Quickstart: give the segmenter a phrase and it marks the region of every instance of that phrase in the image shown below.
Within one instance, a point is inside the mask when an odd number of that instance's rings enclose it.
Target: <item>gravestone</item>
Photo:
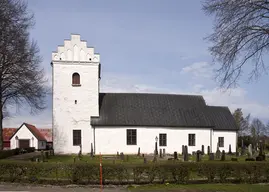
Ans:
[[[188,148],[185,144],[184,151],[184,161],[188,161]]]
[[[202,145],[201,152],[202,155],[204,155],[204,145]]]
[[[245,155],[245,147],[244,145],[241,149],[241,156]]]
[[[262,161],[266,160],[266,156],[265,156],[263,148],[263,145],[260,141],[259,146],[259,152],[258,161],[260,159]],[[257,158],[256,159],[257,161]]]
[[[137,156],[140,156],[140,146],[138,149],[138,152]]]
[[[216,159],[220,159],[221,155],[221,153],[219,149],[216,151]]]
[[[252,144],[249,144],[248,149],[248,156],[250,159],[253,155],[252,148]]]
[[[263,146],[261,142],[259,144],[259,154],[260,156],[264,154],[263,150]]]
[[[163,149],[163,157],[165,157],[166,156],[165,151],[165,149]]]
[[[207,155],[211,154],[210,153],[210,146],[208,146],[207,149]]]
[[[225,150],[223,150],[221,156],[221,161],[225,161]]]
[[[231,155],[232,153],[231,148],[231,144],[229,144],[229,150],[228,154]]]
[[[157,142],[155,142],[155,155],[159,155],[158,154]]]
[[[187,156],[188,154],[188,146],[186,144],[185,147],[184,151],[186,154]]]
[[[196,153],[196,162],[200,162],[202,158],[202,152],[198,150]]]
[[[119,158],[119,152],[117,150],[117,158]]]
[[[45,151],[41,150],[41,162],[45,161],[44,160],[44,152]]]
[[[47,151],[45,151],[45,158],[48,159],[49,157],[49,152]]]
[[[212,161],[214,160],[214,153],[210,153],[209,156],[209,160]]]
[[[78,155],[79,160],[81,160],[82,156],[82,145],[80,145],[80,149]]]
[[[163,157],[162,153],[162,149],[160,149],[160,152],[159,155],[161,159]]]
[[[239,155],[238,147],[236,147],[236,157],[240,156]]]
[[[148,163],[147,162],[147,158],[144,158],[144,164]]]
[[[178,159],[178,155],[176,151],[174,153],[174,160],[177,160]]]
[[[93,144],[91,142],[91,151],[90,156],[93,157],[94,156],[93,149]]]
[[[120,158],[123,162],[124,160],[124,153],[122,151],[120,154]]]
[[[219,149],[219,143],[217,143],[217,148],[216,155],[216,159],[220,159],[221,153],[221,151]]]
[[[185,153],[185,147],[186,146],[182,145],[182,155],[186,154]]]
[[[129,155],[126,155],[126,161],[129,162]]]

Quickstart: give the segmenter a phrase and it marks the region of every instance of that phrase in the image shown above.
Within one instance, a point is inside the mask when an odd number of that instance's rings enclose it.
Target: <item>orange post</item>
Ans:
[[[102,156],[100,152],[100,188],[102,192]]]

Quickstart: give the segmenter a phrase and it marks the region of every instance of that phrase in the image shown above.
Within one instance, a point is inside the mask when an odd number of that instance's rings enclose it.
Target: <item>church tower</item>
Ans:
[[[92,116],[99,117],[99,90],[100,68],[100,56],[94,52],[94,48],[90,47],[87,47],[87,42],[80,39],[80,35],[71,34],[71,40],[64,40],[64,46],[58,46],[57,51],[52,53],[52,62],[53,100],[53,145],[55,153],[62,154],[78,153],[81,145],[82,153],[90,153],[91,149],[91,142],[93,145],[93,130],[90,121]]]

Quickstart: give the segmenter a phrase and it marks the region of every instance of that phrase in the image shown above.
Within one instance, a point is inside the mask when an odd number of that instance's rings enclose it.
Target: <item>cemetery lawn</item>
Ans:
[[[102,158],[102,162],[105,163],[124,163],[133,164],[131,163],[138,164],[143,164],[144,160],[145,159],[141,156],[133,155],[125,155],[124,157],[124,161],[121,160],[119,156],[117,159],[117,155],[113,154],[115,155],[103,155]],[[74,154],[75,155],[61,155],[49,156],[48,162],[55,162],[70,163],[74,162],[74,159],[76,159],[75,162],[79,161],[78,156]],[[100,159],[99,155],[97,155],[93,158],[88,155],[84,155],[83,154],[81,162],[95,163],[99,163]],[[225,162],[232,162],[230,158],[237,158],[239,162],[245,162],[245,158],[248,156],[235,157],[237,156],[226,155]],[[202,162],[207,162],[209,158],[207,154],[202,157]],[[145,156],[147,160],[148,164],[149,163],[153,160],[153,156]],[[196,161],[196,156],[191,156],[190,154],[189,159],[191,161]],[[162,158],[157,161],[165,162],[168,162],[167,158]],[[183,160],[183,156],[179,155],[178,158]],[[217,160],[213,160],[216,162],[222,162],[224,161]],[[173,158],[173,156],[169,156],[169,158]]]
[[[126,163],[130,164],[134,163],[139,164],[144,162],[144,160],[142,156],[132,155],[128,155],[128,161],[127,159],[127,155],[125,155],[124,159],[126,160],[122,161],[119,156],[118,159],[116,155],[105,155],[103,156],[102,157],[102,162],[105,163],[113,163],[114,160],[116,164],[117,163]],[[57,155],[53,156],[49,156],[48,162],[65,162],[69,163],[74,162],[74,159],[75,157],[77,162],[78,160],[78,156],[76,155]],[[98,163],[100,160],[99,154],[92,158],[90,155],[83,155],[82,157],[82,161],[91,163]],[[245,162],[246,155],[242,157],[237,157],[238,161],[241,162]],[[208,155],[204,155],[202,158],[203,163],[204,162],[208,161],[209,158]],[[236,157],[234,156],[226,155],[226,162],[230,161],[231,163],[231,158]],[[196,161],[196,157],[190,155],[189,158],[189,160],[194,161]],[[152,161],[153,157],[146,156],[148,162]],[[167,162],[167,159],[159,159],[159,161],[166,162]],[[180,154],[178,157],[182,159],[184,159],[183,158]],[[214,161],[222,162],[224,161],[216,160]]]
[[[57,162],[70,163],[74,162],[74,158],[76,159],[75,161],[79,161],[77,155],[56,155],[54,156],[49,156],[48,162]],[[122,162],[121,159],[119,157],[118,159],[116,155],[106,155],[102,156],[102,162],[105,163],[113,163],[114,160],[116,164],[117,163]],[[128,162],[127,159],[126,155],[125,157],[125,161],[123,161],[123,162],[130,163],[143,163],[143,158],[135,155],[129,155],[128,157]],[[100,158],[98,154],[94,157],[93,158],[88,155],[83,155],[81,161],[92,163],[98,163],[100,162]]]
[[[269,184],[200,184],[194,185],[196,184],[185,185],[167,184],[159,185],[161,184],[157,185],[152,185],[134,186],[130,186],[127,188],[131,191],[156,191],[154,192],[163,191],[170,191],[177,192],[175,191],[182,192],[180,191],[189,192],[226,192],[268,192],[269,190]]]

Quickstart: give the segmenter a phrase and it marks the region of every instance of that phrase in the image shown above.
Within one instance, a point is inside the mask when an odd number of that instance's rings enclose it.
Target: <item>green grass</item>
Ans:
[[[160,191],[164,191],[193,192],[244,192],[268,192],[269,190],[269,185],[255,184],[256,185],[246,184],[202,184],[192,185],[194,184],[186,185],[166,184],[162,185],[150,185],[136,186],[138,187],[131,186],[127,188],[131,191],[156,191],[154,192]]]
[[[125,155],[125,160],[123,161],[118,158],[117,160],[116,155],[105,155],[107,156],[114,157],[115,161],[115,163],[126,163],[130,164],[134,163],[139,164],[144,162],[143,157],[134,155],[128,155],[128,162],[127,159],[127,155]],[[53,156],[50,156],[48,160],[50,162],[74,162],[74,158],[77,158],[77,155],[57,155]],[[92,162],[96,162],[96,163],[100,161],[100,159],[98,155],[92,158],[88,155],[84,155],[82,158],[82,161],[86,161],[90,163]],[[103,157],[102,158],[102,162],[105,163],[113,163],[113,159],[107,159]],[[226,155],[226,162],[232,162],[231,159],[232,158],[236,156],[234,156]],[[237,158],[239,162],[245,162],[245,158],[247,157],[239,157]],[[208,161],[208,159],[209,159],[207,155],[204,155],[202,159],[202,161]],[[189,160],[196,161],[196,157],[194,156],[189,156]],[[169,162],[166,160],[162,160],[159,162]],[[224,161],[216,160],[214,161],[217,162],[222,162]],[[180,156],[178,157],[183,159],[183,157]]]
[[[48,162],[74,162],[74,159],[75,157],[77,162],[77,155],[57,155],[53,156],[49,156]],[[115,163],[122,163],[122,162],[131,164],[132,163],[143,163],[143,158],[135,155],[129,155],[128,158],[128,162],[127,160],[127,156],[125,156],[125,160],[123,162],[122,160],[118,158],[117,160],[116,155],[109,155],[110,157],[114,157],[114,158]],[[83,161],[91,163],[99,163],[100,161],[100,157],[98,156],[93,157],[93,158],[88,155],[84,155],[83,157],[82,155],[82,161]],[[103,163],[113,163],[113,159],[107,159],[103,157],[102,160]],[[107,154],[106,156],[108,156]]]
[[[239,162],[243,162],[241,161],[245,162],[245,160],[247,157],[248,156],[243,156],[237,157],[234,155],[230,155],[226,154],[225,157],[225,161],[228,162],[226,161],[231,161],[231,158],[237,158]],[[202,161],[207,161],[209,160],[209,156],[207,155],[203,155],[202,157]],[[189,160],[194,161],[196,161],[196,156],[190,155],[189,158]],[[183,156],[179,155],[178,157],[183,159]],[[216,160],[216,159],[213,161],[217,161],[224,162],[219,160],[220,159]]]

